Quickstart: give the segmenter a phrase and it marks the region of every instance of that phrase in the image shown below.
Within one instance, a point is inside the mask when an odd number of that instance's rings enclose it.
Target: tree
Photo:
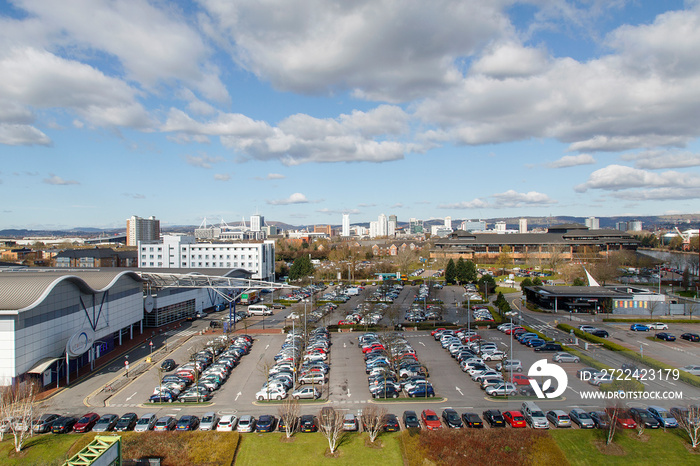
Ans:
[[[362,411],[361,418],[363,430],[368,433],[371,442],[374,442],[376,438],[381,431],[383,426],[383,418],[387,413],[387,409],[374,405],[364,406]]]
[[[533,285],[533,280],[528,277],[527,277],[523,279],[521,283],[521,288],[530,287],[534,286]]]
[[[456,267],[454,262],[453,259],[449,259],[445,269],[445,280],[446,284],[452,284],[455,282],[456,274]]]
[[[563,254],[564,250],[562,246],[550,245],[548,248],[549,256],[548,261],[549,268],[555,272],[560,262],[561,263],[563,259]]]
[[[675,411],[674,414],[679,426],[688,434],[691,444],[694,449],[700,445],[700,422],[697,421],[700,419],[700,407],[696,405],[688,405],[687,410],[683,409]]]
[[[573,281],[573,286],[586,286],[586,283],[584,279],[580,277],[576,277]]]
[[[543,284],[540,278],[539,277],[535,277],[532,281],[532,286],[542,286]]]
[[[477,271],[476,264],[472,261],[467,259],[466,264],[466,281],[470,283],[475,282],[477,279]]]
[[[398,271],[407,276],[411,268],[412,264],[416,261],[416,257],[417,257],[415,252],[407,248],[408,249],[399,251],[395,257],[395,263],[398,269]]]
[[[686,266],[683,271],[682,278],[682,285],[683,289],[687,291],[690,285],[690,272],[688,267]]]
[[[33,420],[37,413],[33,410],[37,391],[34,384],[29,384],[16,384],[5,388],[0,394],[0,415],[3,423],[7,422],[9,430],[13,435],[15,452],[20,452],[29,436],[33,435]],[[0,440],[2,440],[4,435],[4,429],[0,429]]]
[[[611,257],[606,260],[595,264],[591,272],[594,277],[603,286],[607,283],[615,279],[620,274],[619,272],[618,263],[615,257]]]
[[[296,259],[289,270],[289,277],[290,281],[293,281],[305,278],[314,274],[314,267],[309,256],[307,254],[303,254]]]
[[[344,432],[343,427],[343,413],[331,407],[324,407],[319,414],[319,429],[322,434],[327,440],[329,445],[330,453],[334,453]]]
[[[285,433],[287,438],[290,438],[294,434],[300,413],[300,405],[298,400],[290,396],[284,400],[278,411],[280,418],[284,424]]]
[[[609,417],[609,422],[606,434],[606,445],[610,445],[613,441],[617,424],[617,421],[621,408],[619,405],[614,405],[606,410]]]
[[[501,270],[503,276],[506,272],[506,268],[512,263],[511,253],[511,249],[509,245],[502,246],[502,248],[497,259],[496,264]]]
[[[456,280],[461,284],[468,283],[468,271],[466,263],[461,256],[456,263]]]

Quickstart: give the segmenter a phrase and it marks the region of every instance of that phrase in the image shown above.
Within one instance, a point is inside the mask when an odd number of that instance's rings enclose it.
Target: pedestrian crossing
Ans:
[[[184,337],[193,335],[199,333],[197,330],[182,330],[178,331],[174,330],[169,330],[163,333],[166,337],[170,337],[174,336],[179,337]]]

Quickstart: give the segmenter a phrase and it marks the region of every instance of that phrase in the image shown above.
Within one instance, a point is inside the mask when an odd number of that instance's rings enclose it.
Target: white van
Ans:
[[[249,315],[263,315],[261,316],[269,315],[273,315],[273,312],[268,306],[259,304],[261,305],[252,305],[248,306],[247,310]]]

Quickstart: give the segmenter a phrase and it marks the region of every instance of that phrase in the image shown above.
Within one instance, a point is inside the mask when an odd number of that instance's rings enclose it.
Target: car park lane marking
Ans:
[[[125,401],[128,401],[134,397],[138,392],[134,392],[131,396],[127,397]]]
[[[484,399],[490,402],[510,402],[517,401],[515,402],[524,401],[529,401],[534,399],[532,397],[526,400],[521,396],[516,396],[514,400],[509,397],[493,397],[485,396]],[[554,399],[547,399],[548,402],[555,402],[553,401],[561,402],[566,401],[566,397],[562,396]]]
[[[419,345],[420,344],[424,346],[427,346],[421,341],[419,341]]]
[[[459,387],[455,387],[456,389],[460,394],[460,395],[464,396],[464,395],[460,388]]]
[[[238,399],[242,394],[243,393],[239,391],[236,396],[234,401],[237,401]]]

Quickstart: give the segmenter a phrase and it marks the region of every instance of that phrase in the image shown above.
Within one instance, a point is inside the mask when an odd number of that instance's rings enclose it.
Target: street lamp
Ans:
[[[512,365],[513,355],[513,317],[514,317],[519,314],[518,313],[514,311],[509,311],[504,314],[510,318],[511,325],[510,330],[510,359]]]
[[[150,355],[152,359],[153,348],[154,344],[153,346],[153,341],[151,341],[149,342],[150,350]]]

